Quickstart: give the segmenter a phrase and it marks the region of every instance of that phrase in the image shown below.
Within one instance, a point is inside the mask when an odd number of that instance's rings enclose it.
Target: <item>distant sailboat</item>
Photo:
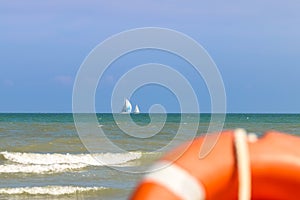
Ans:
[[[136,105],[134,110],[133,113],[135,114],[139,114],[140,112],[138,105]]]
[[[125,99],[125,101],[122,111],[122,113],[131,113],[132,109],[132,106],[129,100],[127,99]]]

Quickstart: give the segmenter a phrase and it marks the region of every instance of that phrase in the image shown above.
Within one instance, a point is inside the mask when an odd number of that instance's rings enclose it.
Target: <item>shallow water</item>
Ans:
[[[84,144],[80,138],[75,127],[72,114],[0,114],[0,199],[122,199],[126,199],[143,174],[134,172],[146,170],[149,165],[160,157],[166,151],[165,146],[175,140],[179,143],[207,132],[211,116],[207,114],[198,115],[185,113],[183,122],[180,114],[169,114],[165,116],[158,114],[151,117],[146,114],[130,115],[135,124],[128,123],[128,116],[119,115],[116,121],[111,114],[97,114],[98,125],[88,130],[83,136]],[[294,114],[227,114],[224,129],[244,128],[249,132],[253,132],[262,135],[264,131],[272,129],[293,134],[300,135],[300,115]],[[98,129],[102,129],[105,137],[90,132]],[[115,149],[107,148],[107,140],[114,144]],[[87,150],[87,144],[93,146],[93,154]],[[219,125],[220,121],[215,121],[212,126]],[[95,126],[87,121],[86,126]],[[181,126],[183,133],[177,134]],[[167,117],[166,123],[161,124],[165,117]],[[125,131],[119,127],[125,127]]]

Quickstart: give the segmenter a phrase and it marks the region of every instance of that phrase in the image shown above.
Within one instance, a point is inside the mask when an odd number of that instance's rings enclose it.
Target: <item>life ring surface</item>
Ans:
[[[214,199],[218,200],[223,199],[238,199],[239,181],[239,176],[237,168],[236,150],[234,143],[234,131],[231,130],[222,132],[215,146],[207,156],[203,158],[199,158],[199,151],[204,140],[204,137],[200,137],[194,140],[187,150],[185,144],[166,154],[161,160],[154,164],[154,168],[170,163],[170,165],[159,170],[151,172],[145,176],[131,196],[131,200],[149,200],[164,199],[168,200],[191,199]],[[300,199],[300,137],[278,132],[271,131],[264,134],[264,136],[255,141],[247,141],[249,152],[249,158],[251,178],[251,199]],[[173,161],[173,159],[179,156],[177,160]]]

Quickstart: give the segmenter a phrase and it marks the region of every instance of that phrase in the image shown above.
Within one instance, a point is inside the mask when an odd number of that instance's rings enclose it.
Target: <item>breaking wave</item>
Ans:
[[[71,171],[80,169],[85,167],[88,165],[80,164],[64,164],[44,165],[32,165],[14,164],[9,164],[5,165],[0,165],[0,173],[38,173],[42,174],[49,173],[58,173]]]
[[[0,152],[0,154],[5,160],[10,162],[0,166],[0,173],[57,173],[66,172],[70,171],[77,170],[90,166],[126,166],[125,163],[141,158],[142,154],[141,152],[117,153],[86,154],[66,154],[50,153],[46,154],[38,153],[32,153],[10,152]]]
[[[47,186],[43,187],[28,187],[8,188],[0,188],[0,194],[15,195],[23,194],[38,195],[62,195],[73,194],[83,192],[87,192],[103,190],[107,189],[109,188],[101,187],[85,187],[67,186]]]
[[[125,163],[132,160],[138,159],[142,156],[141,152],[117,153],[112,153],[90,154],[61,154],[55,153],[51,154],[31,153],[9,152],[0,152],[0,153],[4,158],[13,162],[24,164],[46,165],[61,164],[84,164],[93,166],[114,165]]]

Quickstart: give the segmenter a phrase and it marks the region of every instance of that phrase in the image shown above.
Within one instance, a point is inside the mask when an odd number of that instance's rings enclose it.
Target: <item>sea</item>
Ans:
[[[157,160],[166,152],[183,142],[202,136],[215,128],[229,129],[244,128],[248,132],[255,133],[260,137],[268,130],[275,130],[295,135],[300,135],[300,114],[227,114],[213,120],[212,114],[136,114],[125,115],[117,114],[95,114],[90,118],[85,114],[81,114],[86,117],[84,122],[75,122],[74,114],[38,113],[0,113],[0,199],[16,200],[27,199],[55,199],[59,200],[78,199],[94,200],[103,199],[107,200],[128,199],[130,195],[151,164]],[[93,118],[96,122],[88,122]]]

